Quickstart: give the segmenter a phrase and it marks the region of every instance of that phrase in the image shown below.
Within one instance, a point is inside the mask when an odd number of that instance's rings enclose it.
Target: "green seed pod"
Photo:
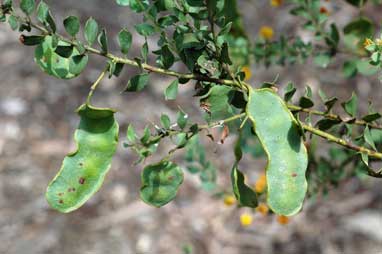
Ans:
[[[77,147],[76,151],[67,155],[64,160],[61,169],[48,186],[46,193],[46,198],[49,204],[52,208],[64,213],[67,213],[77,209],[87,201],[102,185],[104,178],[110,167],[112,158],[115,153],[118,142],[118,124],[114,118],[115,111],[105,108],[96,108],[90,105],[84,104],[77,109],[81,119],[78,129],[77,129],[74,136]]]
[[[307,152],[303,142],[297,122],[282,99],[269,88],[262,89],[250,90],[249,94],[249,98],[246,111],[249,118],[252,122],[256,133],[268,157],[268,162],[266,170],[268,190],[267,198],[269,207],[277,214],[288,216],[295,214],[300,210],[307,191],[307,182],[305,176],[308,160]]]
[[[156,207],[160,207],[166,204],[175,198],[179,187],[183,181],[183,172],[181,168],[175,164],[169,161],[162,161],[158,163],[146,166],[142,172],[141,178],[142,186],[140,192],[141,199],[146,203],[152,205]]]
[[[59,47],[64,48],[70,46],[67,42],[59,41],[57,46],[54,46],[52,36],[46,36],[43,42],[36,47],[35,52],[35,62],[39,65],[42,70],[48,74],[56,77],[62,79],[70,79],[75,77],[79,75],[87,65],[88,59],[88,55],[80,55],[76,47],[73,47],[71,51],[64,57],[59,55],[54,51]]]

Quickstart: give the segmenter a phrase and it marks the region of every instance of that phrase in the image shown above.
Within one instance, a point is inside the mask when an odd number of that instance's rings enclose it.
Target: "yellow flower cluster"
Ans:
[[[382,39],[379,38],[375,40],[375,42],[372,40],[368,38],[366,38],[363,44],[364,48],[365,47],[375,44],[379,46],[382,46]]]
[[[267,186],[267,182],[266,175],[264,172],[255,183],[255,187],[254,185],[255,190],[257,193],[261,193],[264,192]]]
[[[250,79],[252,75],[252,74],[251,70],[249,66],[246,66],[242,67],[242,72],[244,72],[245,76],[244,80],[246,81]]]
[[[242,226],[246,227],[252,224],[253,222],[253,218],[251,214],[247,213],[243,213],[240,217],[240,222]]]
[[[262,37],[267,40],[271,40],[272,39],[274,35],[274,31],[273,31],[272,27],[267,26],[263,26],[260,28],[259,35]]]
[[[275,7],[279,7],[281,4],[282,6],[283,0],[270,0],[270,2],[271,6]]]
[[[289,217],[283,215],[279,215],[278,217],[277,215],[277,222],[282,225],[285,225],[289,223]]]
[[[364,45],[364,47],[370,46],[371,45],[375,43],[371,40],[372,39],[366,38],[363,45]]]
[[[260,203],[256,208],[256,211],[262,214],[263,215],[267,215],[269,211],[269,210],[268,206],[264,203]]]
[[[235,204],[236,202],[236,200],[234,196],[232,195],[226,195],[224,198],[224,204],[227,206],[231,206]]]

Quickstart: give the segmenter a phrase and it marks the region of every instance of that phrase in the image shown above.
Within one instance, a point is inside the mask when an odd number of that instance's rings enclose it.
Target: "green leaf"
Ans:
[[[317,124],[318,128],[323,131],[328,130],[332,127],[338,124],[342,123],[342,121],[338,119],[323,119],[317,122]]]
[[[364,130],[363,136],[365,141],[366,141],[366,143],[370,145],[376,152],[377,150],[377,149],[375,145],[374,141],[369,128],[367,125]]]
[[[181,168],[175,164],[171,162],[167,161],[162,161],[158,163],[146,166],[142,172],[141,177],[142,186],[140,190],[140,196],[143,201],[148,204],[157,207],[163,206],[173,200],[175,197],[179,188],[183,181],[183,172]]]
[[[344,62],[343,67],[343,73],[345,77],[345,78],[349,78],[354,77],[357,73],[357,61],[351,60]]]
[[[3,8],[8,8],[6,9],[12,8],[13,0],[4,0],[2,3]]]
[[[127,130],[127,134],[126,136],[128,141],[132,143],[134,143],[136,139],[136,135],[137,136],[134,128],[130,123]]]
[[[178,149],[182,148],[186,145],[188,140],[187,138],[187,134],[185,133],[180,133],[176,135],[175,138],[172,139],[173,143],[177,146]]]
[[[49,12],[49,8],[47,4],[43,1],[40,1],[40,2],[37,8],[37,18],[41,23],[45,23],[47,21],[46,18]]]
[[[32,14],[33,10],[34,12],[35,6],[35,0],[21,0],[20,5],[21,10],[26,14],[28,15]]]
[[[67,46],[57,46],[55,50],[55,54],[56,53],[60,56],[65,58],[69,58],[72,54],[73,52],[73,48],[75,48],[71,45]]]
[[[139,24],[135,25],[135,28],[138,33],[143,36],[146,37],[150,36],[155,33],[155,30],[153,26],[149,24],[145,23],[141,23],[143,24]]]
[[[90,105],[83,104],[77,111],[81,118],[79,126],[75,133],[74,138],[77,145],[77,149],[65,157],[61,169],[48,186],[46,193],[46,198],[49,204],[52,208],[64,213],[67,213],[77,209],[81,206],[98,191],[102,184],[106,175],[110,168],[112,158],[116,150],[118,142],[118,125],[114,118],[114,110],[103,108],[96,108]]]
[[[103,29],[102,30],[98,37],[98,43],[100,44],[102,51],[103,54],[106,54],[108,51],[108,41],[106,33],[106,31],[107,30]]]
[[[287,103],[288,102],[290,101],[297,90],[294,86],[295,85],[291,82],[289,82],[286,88],[286,90],[284,95],[284,99]]]
[[[210,114],[209,119],[211,121],[215,121],[223,119],[233,115],[233,109],[231,105],[230,106],[232,88],[228,86],[221,85],[213,86],[207,94],[201,98],[201,102],[209,107]]]
[[[129,81],[125,89],[125,91],[132,92],[137,92],[143,90],[146,86],[148,84],[149,76],[147,73],[143,73],[135,76]]]
[[[178,86],[179,82],[178,79],[177,79],[172,82],[171,83],[166,89],[164,93],[166,101],[167,100],[175,100],[177,96],[178,92]]]
[[[66,18],[65,18],[63,22],[66,32],[73,37],[75,37],[79,31],[80,27],[80,22],[78,17],[74,16],[70,16]]]
[[[258,205],[256,192],[246,185],[244,181],[244,176],[242,172],[238,170],[237,162],[233,167],[231,173],[231,183],[232,181],[233,192],[238,202],[241,206],[254,208]]]
[[[227,43],[223,43],[222,49],[221,51],[221,55],[219,60],[223,63],[230,65],[232,65],[232,62],[230,58],[229,53],[228,45]]]
[[[26,32],[31,32],[32,28],[30,24],[28,23],[20,23],[19,31],[21,32],[28,31]]]
[[[145,127],[143,136],[141,137],[140,141],[144,144],[146,144],[148,141],[151,135],[150,130],[148,127]]]
[[[14,15],[10,15],[8,18],[8,24],[10,25],[11,29],[15,31],[16,30],[19,28],[19,24],[16,17]]]
[[[288,216],[295,214],[300,210],[307,191],[307,182],[305,178],[305,174],[308,163],[308,157],[306,149],[303,142],[297,122],[283,100],[271,89],[264,88],[264,89],[249,90],[249,98],[246,110],[248,116],[253,125],[255,132],[268,156],[268,162],[266,170],[267,182],[268,187],[267,202],[271,209],[277,214]]]
[[[345,1],[357,7],[360,7],[367,3],[367,0],[347,0]]]
[[[98,32],[99,32],[99,28],[98,24],[95,19],[91,18],[89,18],[86,23],[85,25],[85,29],[84,36],[87,42],[90,46],[94,43],[97,38]]]
[[[338,45],[340,37],[339,32],[336,25],[335,24],[331,24],[330,26],[330,30],[329,35],[328,33],[330,39],[326,39],[326,43],[329,44],[327,45],[335,49]]]
[[[308,97],[304,96],[302,96],[299,101],[299,106],[303,108],[310,108],[314,106],[314,102]]]
[[[181,110],[177,113],[177,122],[178,126],[180,129],[184,129],[187,124],[188,120],[188,115]]]
[[[354,92],[353,91],[351,98],[347,101],[341,104],[345,111],[352,117],[356,117],[358,110],[358,98]]]
[[[55,33],[57,28],[56,29],[56,24],[54,18],[53,18],[51,13],[49,10],[48,13],[46,15],[46,22],[44,23],[45,27],[46,27],[51,30],[52,33]]]
[[[121,72],[122,72],[123,68],[125,64],[123,63],[117,62],[119,63],[115,63],[115,67],[113,72],[111,72],[114,76],[119,77]]]
[[[356,19],[347,24],[344,28],[344,34],[352,34],[358,36],[362,41],[362,43],[365,38],[369,38],[374,36],[374,26],[371,20],[367,18],[363,17],[360,17]]]
[[[124,29],[120,31],[118,35],[118,39],[119,45],[123,54],[128,54],[128,52],[131,46],[132,42],[132,36],[130,32],[126,29]]]
[[[232,26],[232,22],[228,22],[219,32],[218,36],[224,36],[228,34],[231,30]]]
[[[160,54],[158,61],[159,64],[165,69],[169,69],[173,64],[175,60],[175,58],[168,46],[167,44],[163,46],[162,46],[161,50],[156,52]]]
[[[34,35],[30,36],[22,35],[20,36],[20,40],[24,45],[29,46],[33,46],[38,45],[44,41],[45,37],[46,36]]]
[[[163,127],[163,128],[168,129],[170,129],[171,122],[169,116],[165,114],[162,114],[160,120]]]
[[[372,122],[377,120],[381,118],[382,117],[381,114],[377,113],[371,113],[367,115],[363,117],[362,116],[362,120],[366,121],[367,122]]]
[[[315,57],[314,58],[314,63],[318,66],[323,68],[327,68],[327,67],[329,64],[331,60],[331,59],[330,55],[325,53],[322,53],[320,54]]]
[[[377,73],[380,69],[380,67],[378,66],[371,65],[368,60],[365,60],[359,59],[356,64],[357,68],[357,71],[362,74],[366,76],[373,75]]]
[[[130,2],[130,0],[116,0],[116,3],[119,5],[124,6],[128,6]]]
[[[149,5],[149,4],[148,0],[116,0],[117,4],[118,4],[122,6],[130,6],[131,10],[135,11],[133,12],[138,12],[138,13],[143,11],[147,9]]]
[[[69,59],[69,72],[73,74],[74,75],[79,75],[85,68],[88,62],[88,55],[75,55]]]
[[[55,44],[53,36],[45,36],[44,41],[36,47],[35,52],[35,61],[43,71],[50,75],[63,79],[70,79],[75,77],[79,75],[87,65],[88,59],[87,55],[81,57],[81,61],[77,61],[80,55],[76,47],[73,48],[71,55],[65,58],[61,56],[55,52],[57,46],[58,47],[67,47],[71,45],[62,41],[58,41],[55,48],[53,44]]]
[[[145,42],[142,47],[141,50],[141,55],[143,59],[144,62],[147,62],[149,48],[148,50],[148,43],[146,39]]]

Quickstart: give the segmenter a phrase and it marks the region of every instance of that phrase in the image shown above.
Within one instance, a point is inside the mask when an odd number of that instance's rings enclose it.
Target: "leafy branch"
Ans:
[[[250,86],[249,84],[243,81],[236,81],[228,79],[219,79],[192,73],[182,73],[153,66],[146,63],[140,63],[132,59],[124,57],[120,57],[108,52],[108,53],[103,52],[90,46],[85,45],[84,47],[87,52],[97,55],[105,57],[114,62],[125,64],[135,67],[142,68],[150,72],[176,77],[180,79],[203,81],[218,83],[218,84],[232,86],[241,88]],[[371,150],[361,146],[356,146],[342,139],[305,124],[301,124],[304,130],[310,132],[315,135],[322,137],[337,144],[352,150],[364,153],[373,158],[382,159],[382,154]],[[301,107],[296,105],[288,104],[288,108],[293,111],[298,111],[321,116],[330,119],[345,122],[340,116],[333,114]],[[27,24],[41,32],[45,35],[50,34],[48,30],[41,26],[31,21],[30,19],[21,17],[13,13],[12,14],[20,21]],[[357,125],[368,126],[371,128],[382,129],[382,126],[357,119],[351,122]],[[74,41],[56,33],[59,39],[75,47],[78,47],[78,42]],[[215,124],[220,125],[224,124],[228,119],[228,122],[232,120],[231,118],[219,121]],[[233,117],[233,120],[243,117],[244,113]],[[210,125],[200,126],[200,130],[210,128]],[[107,72],[103,71],[104,75]]]

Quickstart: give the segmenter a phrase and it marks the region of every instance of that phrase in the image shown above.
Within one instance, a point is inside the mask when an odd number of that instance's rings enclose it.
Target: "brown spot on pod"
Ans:
[[[292,173],[292,177],[296,177],[297,175],[297,173]]]
[[[62,193],[58,193],[58,196],[62,196],[64,194]]]
[[[63,204],[64,203],[62,199],[60,199],[59,202],[61,204]]]
[[[25,39],[24,35],[20,35],[19,39],[20,43],[24,44],[25,43]]]
[[[85,178],[81,177],[80,179],[79,177],[79,182],[80,184],[84,184],[85,182]]]

